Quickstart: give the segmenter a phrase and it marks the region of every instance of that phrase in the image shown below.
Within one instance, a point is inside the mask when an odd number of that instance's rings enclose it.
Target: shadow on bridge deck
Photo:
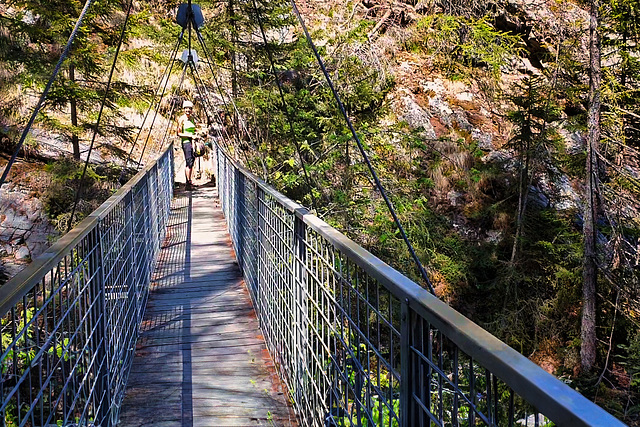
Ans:
[[[120,426],[292,426],[297,424],[268,355],[249,296],[236,263],[215,188],[203,186],[192,192],[177,194],[174,200],[167,234],[152,283],[148,303],[120,417]]]

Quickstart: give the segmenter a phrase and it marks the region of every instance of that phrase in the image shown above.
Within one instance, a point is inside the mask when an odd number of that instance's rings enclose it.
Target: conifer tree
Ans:
[[[559,142],[559,137],[552,123],[560,118],[560,111],[557,105],[553,100],[554,96],[551,89],[544,83],[544,79],[540,77],[528,77],[514,88],[518,93],[511,97],[511,101],[516,105],[517,109],[509,113],[508,117],[516,126],[516,134],[509,144],[514,148],[519,160],[518,208],[516,214],[516,227],[510,263],[515,263],[519,242],[522,237],[522,232],[530,188],[534,180],[546,167],[551,160],[556,147]]]
[[[80,159],[79,135],[85,130],[94,127],[92,112],[96,111],[104,92],[105,59],[111,45],[115,44],[118,20],[113,20],[113,14],[120,2],[114,0],[93,3],[77,36],[65,65],[65,71],[59,74],[38,120],[44,126],[67,135],[72,143],[74,158]],[[4,38],[4,47],[7,63],[15,73],[14,79],[36,92],[41,90],[51,73],[82,9],[83,4],[67,0],[19,0],[12,3],[11,14],[4,15],[0,24],[10,36]],[[121,136],[126,136],[128,131],[125,127]],[[69,119],[60,119],[66,115]]]
[[[640,257],[637,237],[640,227],[637,210],[640,205],[640,181],[634,171],[640,163],[640,70],[640,2],[636,0],[610,0],[606,5],[602,18],[602,49],[605,66],[603,67],[602,124],[601,148],[599,152],[599,172],[602,176],[600,184],[601,214],[603,226],[600,232],[607,242],[599,247],[599,267],[602,274],[625,301],[622,305],[630,307],[636,313],[625,313],[634,316],[640,315],[640,278],[637,273]]]
[[[640,224],[633,213],[640,203],[640,182],[632,172],[640,162],[640,116],[637,112],[640,105],[640,47],[638,43],[640,39],[640,3],[636,0],[609,0],[602,3],[594,0],[590,4],[591,9],[589,110],[587,120],[587,150],[584,225],[584,273],[581,356],[584,371],[590,371],[596,362],[597,349],[596,324],[596,295],[604,293],[602,287],[598,289],[599,277],[606,278],[617,292],[626,299],[625,305],[640,314],[640,280],[637,275],[638,255],[637,235]],[[600,56],[606,65],[600,66]]]
[[[582,368],[586,371],[591,371],[596,361],[596,292],[598,277],[596,238],[596,226],[598,207],[598,156],[600,137],[601,79],[601,51],[599,30],[600,14],[600,0],[591,0],[590,19],[590,56],[589,105],[587,121],[587,151],[584,219],[583,232],[584,236],[583,293],[583,300],[581,330],[581,360]]]

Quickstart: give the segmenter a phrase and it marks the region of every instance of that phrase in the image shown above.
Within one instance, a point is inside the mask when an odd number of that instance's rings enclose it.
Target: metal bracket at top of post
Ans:
[[[179,6],[176,19],[177,23],[183,28],[187,28],[190,18],[195,28],[200,29],[204,24],[204,20],[200,6],[196,4],[190,4],[184,3]]]
[[[185,49],[182,54],[180,60],[182,63],[186,64],[189,62],[193,63],[194,66],[198,64],[199,58],[197,53],[195,49]]]

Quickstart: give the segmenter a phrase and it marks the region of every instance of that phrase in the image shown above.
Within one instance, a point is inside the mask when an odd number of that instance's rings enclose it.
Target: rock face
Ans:
[[[547,55],[555,56],[559,44],[566,40],[570,36],[581,35],[580,40],[581,46],[572,48],[571,52],[575,60],[586,63],[588,58],[588,34],[589,16],[587,12],[571,2],[558,2],[554,0],[503,0],[496,3],[495,24],[500,30],[521,34],[530,53],[529,64],[538,69],[544,68]]]
[[[14,189],[4,186],[0,191],[0,262],[10,277],[23,268],[32,259],[36,258],[49,247],[51,242],[58,234],[48,220],[43,211],[43,205],[40,200],[30,196],[27,192],[18,189]]]
[[[420,129],[424,138],[428,140],[451,137],[459,138],[461,132],[468,134],[478,145],[482,151],[492,152],[501,145],[500,141],[504,139],[504,135],[500,135],[501,130],[496,127],[494,118],[479,93],[479,89],[460,82],[452,82],[442,77],[429,75],[416,69],[411,57],[401,58],[397,73],[397,79],[404,82],[404,86],[391,95],[393,108],[397,113],[398,119],[404,121],[412,129]]]
[[[408,95],[403,97],[401,100],[402,106],[401,108],[402,112],[399,118],[407,122],[407,123],[411,128],[418,129],[422,128],[424,130],[424,134],[427,139],[435,139],[437,136],[430,120],[432,117],[431,113],[427,110],[421,107],[412,96]]]
[[[472,81],[454,81],[436,71],[429,60],[408,52],[396,55],[397,65],[395,71],[396,81],[401,82],[390,95],[391,106],[398,119],[404,121],[410,129],[415,130],[431,145],[438,146],[438,141],[459,142],[461,152],[447,152],[448,157],[457,158],[468,145],[483,164],[498,166],[501,171],[514,172],[518,169],[517,159],[509,144],[513,134],[513,126],[505,116],[507,112],[516,108],[509,101],[493,97],[480,83]],[[554,61],[559,48],[563,55],[571,55],[575,61],[587,62],[589,14],[574,4],[566,2],[559,3],[554,0],[500,0],[492,5],[492,15],[497,29],[521,35],[526,45],[527,57],[513,56],[512,64],[501,67],[502,76],[498,86],[505,91],[528,75],[542,75],[548,61]],[[535,177],[529,196],[532,205],[560,210],[580,209],[580,198],[573,182],[559,171],[548,171]],[[584,148],[584,134],[563,128],[558,122],[557,127],[569,153],[581,153]],[[435,186],[442,194],[441,201],[454,211],[464,209],[465,201],[453,188]],[[499,241],[502,237],[499,233],[487,234],[488,241]],[[579,46],[573,46],[569,52],[566,42],[571,39],[578,40]],[[512,184],[504,181],[505,187]]]

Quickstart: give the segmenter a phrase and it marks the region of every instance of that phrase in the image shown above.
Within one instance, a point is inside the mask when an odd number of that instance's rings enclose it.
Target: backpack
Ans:
[[[206,151],[206,147],[203,141],[197,140],[198,141],[193,141],[193,152],[195,157],[199,157],[204,155]]]

